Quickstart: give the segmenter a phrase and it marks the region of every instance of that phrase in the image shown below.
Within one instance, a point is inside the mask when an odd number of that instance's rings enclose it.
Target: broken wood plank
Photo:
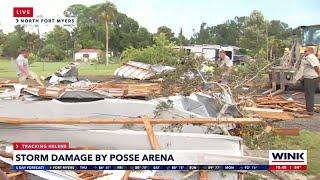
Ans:
[[[258,112],[254,112],[254,114],[261,118],[271,119],[278,120],[290,120],[294,119],[294,117],[292,113],[286,112],[260,112],[256,111]]]
[[[126,170],[122,178],[122,180],[128,180],[131,172],[131,170]]]
[[[300,129],[298,128],[273,128],[272,131],[275,134],[282,136],[299,136]]]
[[[200,170],[199,174],[199,178],[197,179],[202,180],[208,180],[208,174],[206,170]]]
[[[154,133],[153,128],[151,124],[149,119],[146,117],[144,117],[142,118],[144,123],[145,127],[149,140],[150,143],[153,150],[158,150],[159,148],[159,144]]]
[[[311,118],[312,116],[308,114],[298,113],[293,113],[294,117],[297,118]]]
[[[153,128],[148,117],[143,117],[142,119],[145,126],[145,130],[146,130],[149,141],[152,149],[154,150],[158,150],[159,148],[159,144],[154,133]],[[131,170],[126,170],[126,171],[122,179],[124,180],[128,180],[129,176],[130,176]]]
[[[143,119],[141,118],[123,118],[115,119],[109,118],[111,119],[97,118],[20,118],[4,117],[0,117],[0,123],[13,124],[144,124]],[[233,118],[223,117],[221,118],[174,118],[150,119],[150,123],[155,124],[214,124],[235,123],[260,123],[264,121],[259,118]]]
[[[25,172],[21,171],[17,171],[19,172],[16,172],[8,174],[7,175],[8,178],[14,178],[23,174]]]
[[[160,176],[150,176],[152,177],[148,177],[147,180],[175,180],[173,178],[169,178]],[[130,178],[129,178],[130,180],[132,179]]]
[[[83,178],[83,180],[94,180],[100,177],[102,177],[107,176],[113,174],[111,173],[100,173],[102,174],[93,175],[90,177]]]
[[[268,101],[263,101],[258,103],[261,105],[265,105],[276,104],[280,105],[292,103],[290,101],[282,100],[270,100]]]
[[[245,107],[242,109],[246,111],[259,112],[276,112],[280,113],[284,111],[281,109],[273,109],[261,108],[249,107]]]
[[[268,125],[268,127],[267,125],[265,129],[264,132],[269,133],[272,131],[273,127]]]

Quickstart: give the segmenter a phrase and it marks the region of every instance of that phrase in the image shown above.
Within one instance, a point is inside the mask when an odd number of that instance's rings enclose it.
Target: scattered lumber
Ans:
[[[39,88],[38,92],[40,97],[53,98],[58,98],[65,92],[65,88]]]
[[[143,119],[141,118],[123,118],[115,119],[109,118],[111,119],[95,118],[52,118],[48,119],[42,118],[18,118],[0,117],[0,123],[13,124],[144,124]],[[150,123],[155,124],[215,124],[234,123],[238,124],[247,123],[260,123],[264,121],[259,118],[231,118],[223,117],[221,118],[184,118],[164,119],[166,118],[158,119],[150,119]]]
[[[64,93],[66,89],[64,88],[58,88],[54,87],[48,88],[50,87],[45,88],[41,87],[39,88],[35,88],[27,87],[29,88],[24,88],[24,91],[33,95],[45,98],[58,98]]]
[[[109,81],[111,82],[97,83],[92,83],[88,82],[82,83],[74,83],[67,86],[63,88],[29,88],[25,89],[25,91],[38,96],[48,98],[59,98],[64,91],[75,91],[79,90],[84,91],[90,91],[100,93],[98,92],[104,91],[108,92],[110,96],[117,97],[123,97],[127,98],[134,97],[145,97],[153,95],[160,95],[161,91],[161,84],[153,82],[135,82],[119,81],[121,82],[115,81]]]
[[[151,95],[159,95],[161,91],[161,87],[160,83],[154,83],[134,82],[136,83],[130,82],[118,82],[110,81],[112,82],[100,83],[96,84],[96,86],[92,89],[97,90],[103,90],[108,91],[111,96],[116,97],[143,97]]]
[[[255,101],[256,105],[257,108],[261,108],[257,111],[268,111],[271,115],[271,113],[276,113],[270,110],[271,109],[282,110],[282,112],[287,114],[283,116],[291,116],[299,118],[309,118],[310,116],[307,112],[305,108],[305,104],[299,101],[293,100],[287,100],[285,97],[281,96],[272,96],[274,97],[266,96],[268,97],[261,96],[257,96],[259,97],[255,97]],[[320,106],[316,105],[315,106],[315,112],[320,112]],[[251,111],[255,111],[255,109],[248,109]],[[272,115],[273,116],[277,114]]]
[[[248,107],[244,107],[243,110],[250,112],[251,112],[257,116],[261,118],[271,119],[278,120],[292,120],[294,118],[293,114],[286,112],[283,111],[283,109],[276,109],[262,108]]]

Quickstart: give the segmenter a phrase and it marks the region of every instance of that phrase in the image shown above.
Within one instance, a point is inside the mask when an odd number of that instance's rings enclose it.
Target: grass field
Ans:
[[[318,132],[303,130],[304,131],[300,131],[300,135],[298,136],[286,137],[282,137],[278,136],[273,143],[273,146],[269,149],[283,149],[308,150],[308,157],[307,155],[308,163],[308,169],[306,173],[306,174],[316,176],[316,178],[320,178],[320,132]]]
[[[115,70],[118,66],[118,64],[110,64],[107,66],[103,65],[105,64],[93,65],[87,64],[83,64],[78,66],[79,71],[79,75],[84,76],[88,75],[92,76],[101,75],[113,75],[113,74]],[[39,62],[35,62],[30,65],[30,69],[34,72],[38,74],[40,76],[46,76],[50,75],[62,67],[67,65],[69,63],[67,62],[44,62],[46,63]],[[8,60],[2,59],[0,59],[0,77],[16,77],[16,73],[15,64],[12,62]]]
[[[307,157],[308,167],[307,171],[297,171],[295,172],[300,173],[308,177],[308,179],[320,179],[320,132],[317,131],[301,130],[298,136],[276,136],[269,133],[259,137],[254,135],[253,137],[247,137],[249,136],[244,137],[244,142],[250,150],[307,150]],[[255,176],[250,176],[245,180],[254,180],[258,178]],[[256,143],[259,143],[258,148]]]

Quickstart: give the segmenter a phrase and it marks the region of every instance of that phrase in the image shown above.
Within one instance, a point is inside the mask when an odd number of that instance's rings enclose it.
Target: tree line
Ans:
[[[150,47],[156,43],[156,37],[163,33],[165,38],[175,45],[210,44],[225,44],[237,46],[249,50],[248,53],[253,56],[261,56],[278,57],[282,55],[285,47],[290,47],[292,34],[297,29],[292,29],[285,23],[278,20],[274,20],[268,21],[260,11],[254,11],[248,16],[236,17],[221,24],[209,26],[205,23],[201,23],[199,31],[194,33],[190,38],[184,37],[182,27],[179,33],[175,34],[168,26],[162,26],[158,28],[157,33],[151,33],[145,28],[139,25],[137,21],[118,11],[115,5],[109,2],[89,6],[78,4],[72,5],[63,12],[66,17],[77,17],[77,26],[71,30],[67,27],[55,26],[52,31],[47,32],[40,38],[39,34],[28,32],[24,26],[15,26],[15,31],[5,34],[0,29],[0,56],[9,57],[16,57],[20,50],[25,48],[29,49],[32,54],[38,58],[44,58],[51,61],[60,61],[72,58],[74,52],[84,48],[95,48],[100,49],[105,52],[107,45],[109,48],[109,52],[113,52],[113,56],[121,56],[122,52],[128,49],[138,49]]]

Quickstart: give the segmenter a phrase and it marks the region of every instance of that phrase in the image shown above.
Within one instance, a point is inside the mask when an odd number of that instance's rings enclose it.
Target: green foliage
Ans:
[[[251,55],[256,57],[256,56],[261,49],[266,49],[267,41],[267,26],[268,26],[267,22],[261,12],[255,10],[251,13],[249,17],[245,19],[244,25],[243,36],[241,36],[239,42],[240,46],[251,50]]]
[[[3,50],[4,48],[2,43],[0,46],[0,58],[3,54]]]
[[[3,34],[1,39],[0,39],[3,43],[3,55],[7,57],[16,57],[20,53],[19,50],[24,49],[29,49],[30,52],[32,52],[36,53],[38,50],[40,46],[41,41],[37,35],[33,33],[26,32],[23,26],[17,25],[19,26],[15,26],[15,31],[10,33],[5,36]]]
[[[189,44],[189,40],[183,35],[183,31],[181,27],[180,30],[180,31],[178,35],[176,44],[179,45],[188,45]]]
[[[219,67],[218,64],[208,65],[213,69],[210,69],[210,72],[206,73],[208,80],[213,81],[219,82],[220,81],[224,81],[228,82],[228,86],[231,88],[238,87],[236,88],[241,88],[245,83],[248,80],[255,76],[257,76],[250,82],[261,81],[262,81],[264,76],[267,72],[267,69],[261,71],[264,67],[271,63],[270,62],[264,59],[258,59],[260,60],[252,61],[247,61],[249,60],[244,61],[241,65],[238,65],[234,66],[228,75],[226,75],[227,67]]]
[[[45,44],[51,44],[64,51],[66,51],[70,49],[73,45],[72,43],[70,34],[68,30],[60,26],[55,26],[53,30],[48,33],[45,38]]]
[[[170,28],[166,26],[162,26],[158,27],[157,31],[157,35],[164,34],[167,40],[172,41],[173,41],[174,35],[174,34]]]
[[[173,108],[173,101],[169,100],[166,101],[168,102],[160,102],[156,107],[153,113],[154,113],[155,117],[160,116],[161,114],[161,112],[166,111]]]
[[[123,54],[123,61],[126,62],[131,60],[134,61],[142,62],[152,64],[173,65],[177,63],[178,59],[178,55],[177,51],[173,49],[174,45],[168,40],[164,34],[160,34],[159,36],[155,36],[154,39],[155,43],[153,46],[149,46],[145,48],[141,49],[130,48],[124,51]]]
[[[48,44],[46,45],[44,46],[46,47],[43,47],[40,53],[41,57],[46,58],[50,61],[62,61],[65,57],[64,52],[59,48],[53,44]]]
[[[35,54],[34,53],[30,53],[28,59],[28,61],[30,65],[34,63],[35,62],[40,62],[41,60],[41,58]]]
[[[291,42],[290,35],[293,30],[289,28],[287,24],[277,20],[273,20],[269,22],[265,19],[261,12],[255,10],[248,16],[236,17],[232,20],[228,20],[224,23],[216,25],[217,26],[208,27],[206,23],[202,23],[199,31],[192,36],[190,40],[192,44],[225,44],[239,46],[245,49],[249,49],[248,54],[256,58],[265,58],[268,56],[274,59],[282,56],[284,51],[284,47],[290,47]],[[267,48],[267,36],[268,38],[268,51]]]
[[[179,63],[177,63],[175,67],[175,71],[168,73],[164,78],[163,76],[162,87],[162,95],[165,96],[169,96],[176,93],[180,93],[182,95],[189,95],[193,92],[196,92],[199,88],[199,87],[203,82],[201,78],[199,77],[198,73],[198,69],[200,69],[201,65],[202,64],[204,60],[201,58],[194,58],[194,54],[186,55],[184,52],[180,51],[179,56]]]
[[[66,28],[57,26],[51,31],[46,34],[44,39],[40,39],[38,34],[26,32],[23,26],[16,26],[15,31],[7,34],[0,31],[0,55],[7,57],[16,57],[19,53],[19,49],[29,49],[31,53],[38,54],[45,47],[50,44],[56,46],[56,50],[63,54],[58,59],[70,58],[75,51],[84,48],[95,48],[105,50],[106,46],[106,40],[109,39],[109,50],[113,52],[115,56],[119,56],[127,49],[137,57],[141,55],[139,58],[145,61],[158,55],[160,60],[155,60],[150,62],[159,62],[168,61],[173,64],[172,58],[163,61],[163,57],[168,57],[168,53],[157,54],[158,49],[153,46],[156,42],[151,33],[144,27],[140,27],[138,22],[123,13],[119,12],[113,3],[106,1],[106,2],[89,6],[78,4],[69,6],[64,12],[67,17],[77,17],[77,26],[70,32]],[[253,11],[250,16],[235,17],[221,24],[209,27],[205,22],[201,24],[199,32],[195,32],[189,41],[183,34],[182,28],[176,37],[173,32],[168,26],[160,26],[156,35],[163,34],[169,42],[174,42],[178,45],[199,44],[226,44],[239,46],[249,50],[248,54],[256,58],[262,58],[276,59],[282,56],[285,47],[290,47],[291,42],[290,33],[297,31],[290,28],[287,24],[277,20],[266,21],[263,15],[258,11]],[[140,49],[146,48],[147,51],[140,52],[134,51],[129,48]],[[107,24],[108,26],[109,38],[106,38]],[[267,47],[267,38],[268,40],[268,50]]]
[[[73,41],[75,45],[78,49],[85,48],[97,48],[105,51],[106,45],[106,22],[108,22],[109,36],[109,49],[115,53],[116,55],[120,55],[124,49],[131,47],[138,48],[143,48],[152,45],[152,35],[148,32],[146,28],[140,27],[138,23],[133,19],[122,13],[118,12],[114,4],[113,4],[108,1],[104,3],[96,4],[88,7],[83,5],[72,5],[63,13],[67,16],[73,16],[77,17],[78,21],[77,27],[73,30]]]

